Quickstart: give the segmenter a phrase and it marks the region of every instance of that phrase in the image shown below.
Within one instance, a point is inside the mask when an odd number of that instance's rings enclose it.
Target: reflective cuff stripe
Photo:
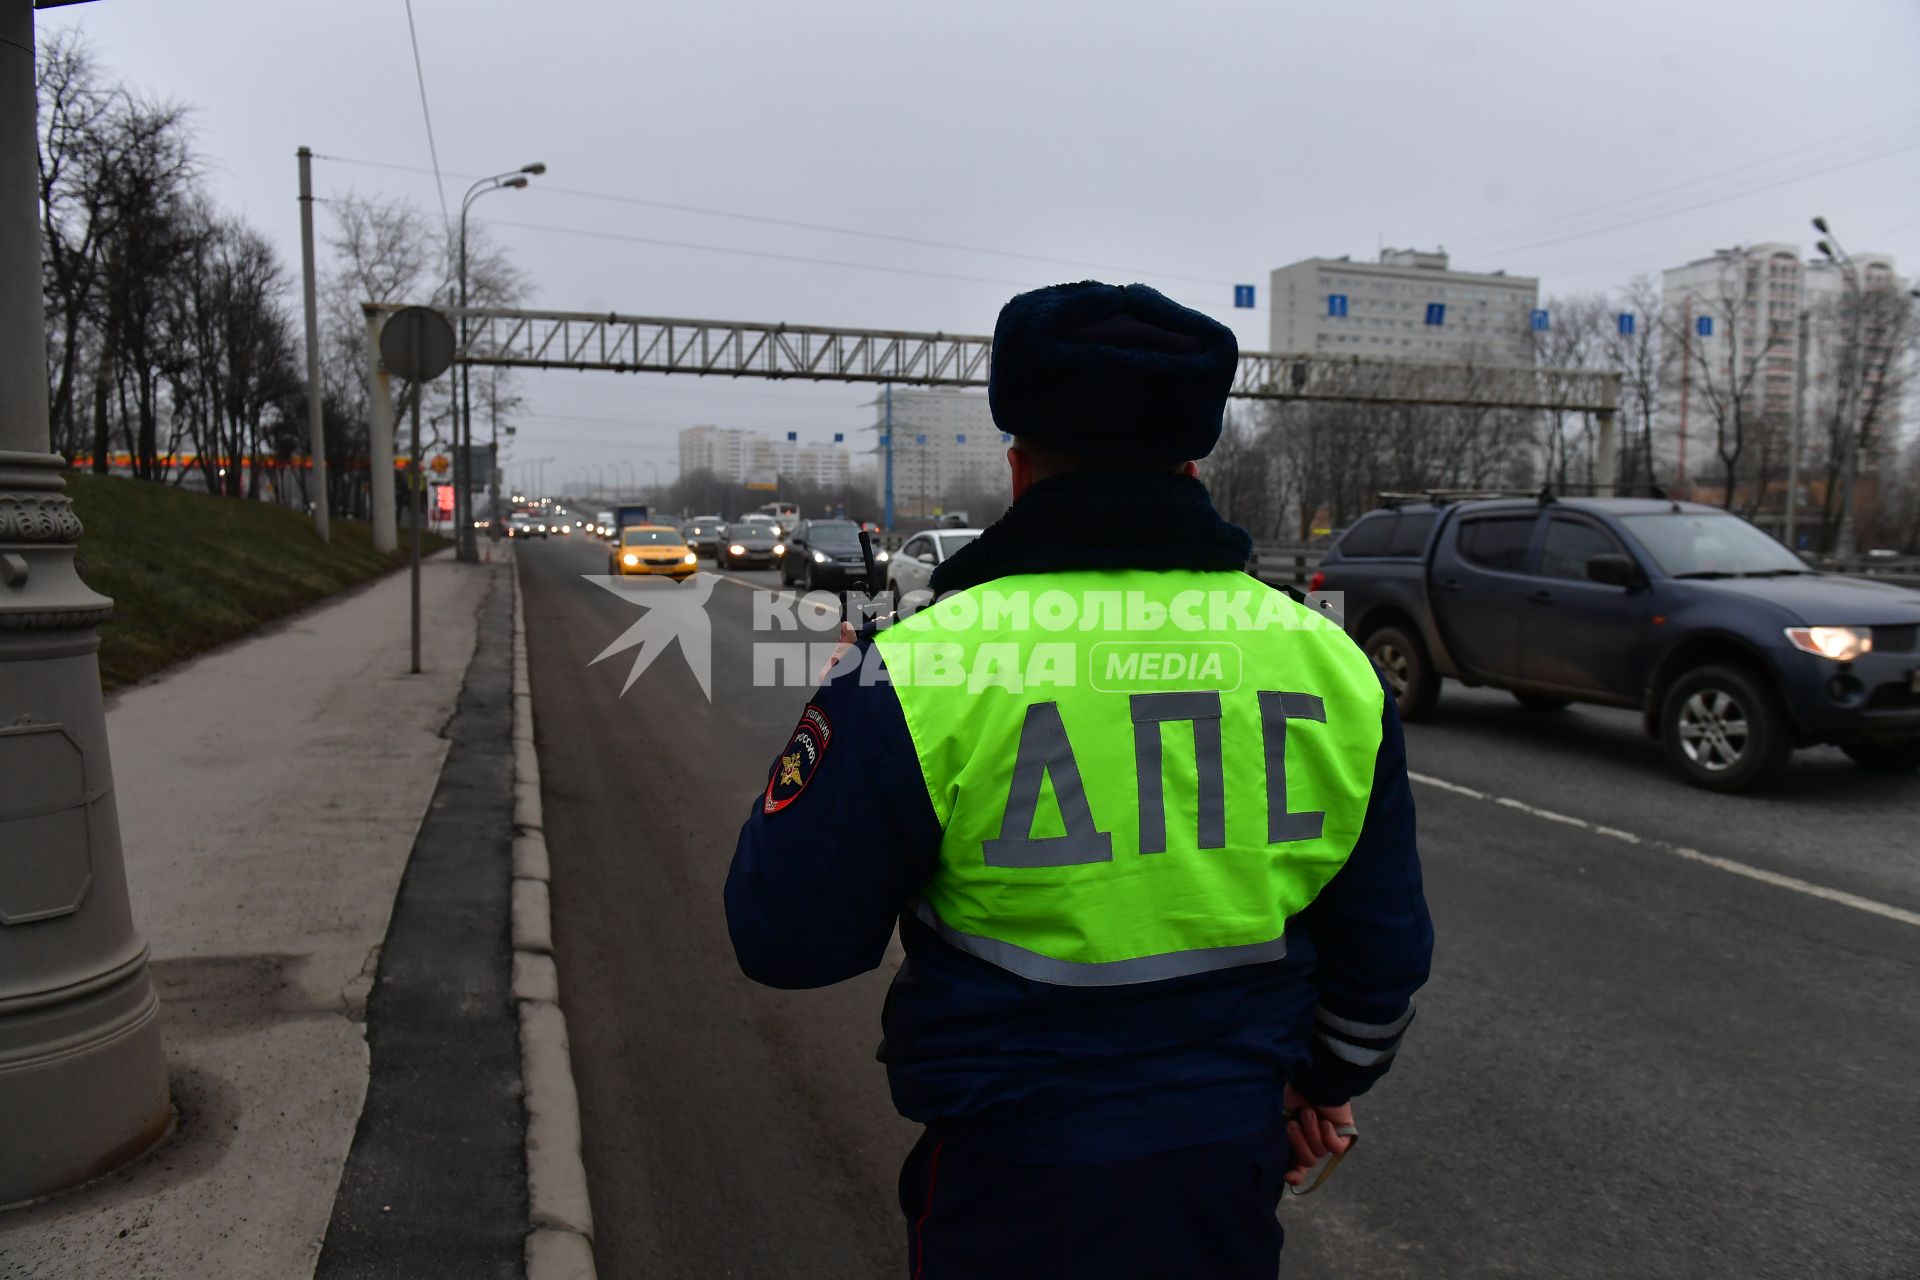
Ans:
[[[1377,1065],[1392,1057],[1397,1051],[1397,1045],[1382,1049],[1367,1049],[1334,1039],[1323,1033],[1316,1033],[1316,1039],[1338,1058],[1355,1066],[1368,1067]]]
[[[950,945],[1022,977],[1052,985],[1087,987],[1130,985],[1278,960],[1287,955],[1284,935],[1265,942],[1188,950],[1102,962],[1073,962],[1050,957],[1004,941],[961,932],[944,923],[926,900],[916,902],[913,913]]]
[[[1341,1017],[1321,1006],[1315,1008],[1315,1017],[1323,1026],[1347,1036],[1368,1040],[1384,1040],[1396,1037],[1404,1030],[1413,1018],[1415,1010],[1411,1005],[1402,1015],[1388,1023],[1380,1024],[1367,1023]]]

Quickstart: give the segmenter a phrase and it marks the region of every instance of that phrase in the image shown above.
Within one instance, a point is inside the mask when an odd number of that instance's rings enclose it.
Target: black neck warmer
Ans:
[[[1002,517],[933,571],[930,586],[939,595],[1014,574],[1093,568],[1131,568],[1151,570],[1244,570],[1253,550],[1249,534],[1219,516],[1203,483],[1182,474],[1083,471],[1060,474],[1033,484]]]

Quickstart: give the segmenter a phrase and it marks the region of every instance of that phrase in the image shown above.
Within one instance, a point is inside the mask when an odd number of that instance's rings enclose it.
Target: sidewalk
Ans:
[[[368,1086],[364,1009],[402,873],[449,747],[444,734],[474,650],[480,609],[489,589],[508,591],[509,565],[461,566],[442,555],[423,566],[423,675],[408,673],[407,574],[397,574],[111,699],[107,718],[133,913],[151,946],[179,1131],[156,1155],[91,1187],[0,1218],[0,1277],[296,1277],[312,1275]]]

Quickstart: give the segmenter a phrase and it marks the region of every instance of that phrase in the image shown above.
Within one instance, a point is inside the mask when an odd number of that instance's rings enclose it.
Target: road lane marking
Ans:
[[[1409,770],[1409,778],[1416,782],[1471,799],[1489,802],[1545,820],[1579,828],[1621,842],[1658,851],[1748,879],[1913,926],[1920,926],[1920,913],[1858,895],[1699,850],[1544,809],[1510,797],[1497,796],[1430,775]]]

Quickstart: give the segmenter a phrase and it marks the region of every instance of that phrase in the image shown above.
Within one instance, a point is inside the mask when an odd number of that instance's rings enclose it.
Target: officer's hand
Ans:
[[[855,628],[849,621],[843,620],[839,625],[836,646],[831,656],[819,673],[818,682],[825,683],[842,658],[856,643],[857,635]]]
[[[1293,1166],[1284,1176],[1287,1183],[1300,1186],[1314,1168],[1331,1154],[1344,1153],[1352,1140],[1335,1133],[1335,1125],[1351,1125],[1354,1121],[1351,1103],[1334,1106],[1314,1104],[1288,1085],[1284,1090],[1283,1105],[1295,1118],[1288,1123],[1288,1135],[1294,1161]]]

